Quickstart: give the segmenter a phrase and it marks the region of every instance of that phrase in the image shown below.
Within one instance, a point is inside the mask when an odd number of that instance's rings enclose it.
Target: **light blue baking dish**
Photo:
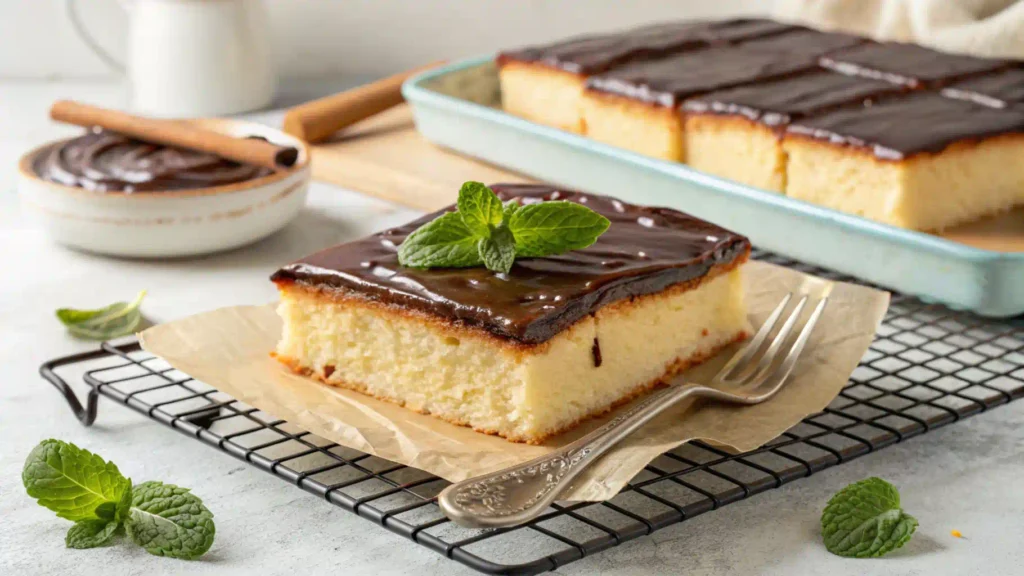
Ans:
[[[417,128],[425,138],[441,146],[549,182],[595,193],[612,195],[630,202],[676,208],[749,236],[754,245],[795,259],[828,268],[892,289],[996,318],[1024,314],[1024,254],[982,250],[926,234],[893,227],[705,174],[680,164],[650,158],[504,113],[496,106],[500,101],[496,70],[490,56],[458,62],[417,75],[406,82],[402,92],[412,107]]]

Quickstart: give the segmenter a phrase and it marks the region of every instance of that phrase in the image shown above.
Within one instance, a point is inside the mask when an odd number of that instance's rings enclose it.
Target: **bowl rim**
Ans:
[[[39,153],[53,146],[68,142],[77,136],[46,142],[31,149],[23,154],[18,161],[18,172],[21,177],[72,194],[83,194],[98,198],[109,198],[113,199],[132,198],[156,200],[161,199],[173,199],[224,194],[249,191],[282,181],[293,175],[308,171],[311,161],[311,150],[308,143],[273,127],[245,120],[225,118],[195,118],[179,120],[185,122],[192,123],[227,134],[226,127],[233,126],[244,129],[249,128],[255,135],[259,132],[269,132],[299,149],[298,159],[294,165],[262,177],[223,185],[177,190],[149,190],[126,193],[121,191],[102,191],[67,185],[43,179],[32,169],[32,162]]]

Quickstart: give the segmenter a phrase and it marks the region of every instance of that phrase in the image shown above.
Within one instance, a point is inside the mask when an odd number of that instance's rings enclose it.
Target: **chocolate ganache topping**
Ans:
[[[1024,133],[1024,62],[941,52],[913,44],[882,42],[845,34],[825,32],[763,20],[738,20],[655,25],[613,34],[578,39],[499,54],[498,65],[511,61],[532,62],[581,74],[587,95],[602,94],[674,109],[683,116],[710,115],[736,116],[761,124],[782,137],[813,138],[837,145],[870,151],[881,161],[899,161],[918,154],[939,152],[954,143]]]
[[[706,93],[686,100],[680,108],[687,114],[737,115],[777,130],[784,130],[787,125],[794,120],[846,106],[867,104],[880,98],[906,92],[906,87],[886,82],[848,76],[822,71],[769,82],[744,85],[739,87]]]
[[[862,108],[844,108],[796,121],[786,128],[787,134],[870,150],[877,157],[884,160],[901,160],[919,153],[939,152],[952,142],[977,140],[1008,133],[1024,133],[1024,108],[999,109],[977,104],[971,101],[948,98],[932,92],[915,92],[906,97],[882,101]]]
[[[915,44],[869,42],[823,56],[820,62],[822,66],[847,75],[878,79],[915,88],[939,85],[954,79],[1001,69],[1009,65],[1009,61],[938,52]]]
[[[1017,105],[1024,105],[1024,68],[1011,68],[995,74],[972,77],[952,84],[941,91],[942,95],[950,98],[966,100],[993,108],[1005,108]]]
[[[765,37],[797,29],[793,26],[772,21],[756,19],[734,19],[721,21],[685,21],[646,26],[618,33],[577,37],[550,45],[503,52],[498,55],[499,64],[513,61],[526,62],[535,62],[576,74],[592,74],[602,72],[620,63],[639,58],[648,58],[715,45],[727,44],[747,39]]]
[[[126,192],[195,189],[237,183],[269,175],[273,171],[263,167],[241,164],[206,153],[139,141],[119,134],[105,131],[90,131],[82,136],[53,145],[40,151],[32,163],[33,171],[44,180],[91,190]]]
[[[586,88],[591,91],[606,93],[669,107],[676,107],[687,97],[706,92],[811,72],[818,67],[818,58],[830,52],[862,43],[863,39],[848,35],[796,29],[788,32],[733,45],[717,47],[655,59],[636,60],[587,79]]]
[[[559,199],[583,204],[610,219],[611,226],[591,247],[556,256],[518,259],[507,276],[482,268],[412,270],[398,265],[397,248],[413,230],[453,207],[363,239],[324,250],[285,267],[271,277],[277,283],[298,282],[315,287],[334,289],[398,307],[420,311],[461,324],[479,327],[501,337],[525,344],[542,343],[583,317],[612,302],[659,292],[674,284],[703,277],[716,265],[730,266],[746,258],[751,247],[747,238],[673,209],[636,206],[610,198],[537,185],[498,184],[491,187],[503,200],[516,199],[520,204]]]

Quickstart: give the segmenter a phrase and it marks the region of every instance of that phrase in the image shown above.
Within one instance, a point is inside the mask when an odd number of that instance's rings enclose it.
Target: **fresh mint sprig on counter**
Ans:
[[[197,497],[184,488],[152,481],[133,486],[131,480],[123,476],[115,464],[70,443],[49,439],[36,446],[26,460],[22,474],[23,483],[29,495],[62,518],[76,522],[68,531],[65,542],[68,548],[85,549],[107,545],[124,529],[131,540],[154,555],[193,560],[204,554],[213,544],[215,533],[213,515]]]
[[[144,289],[130,302],[118,302],[100,309],[84,310],[65,308],[57,309],[56,314],[57,318],[65,325],[70,333],[76,337],[93,340],[108,340],[133,333],[140,323],[142,318],[140,308],[141,303],[147,293]]]
[[[503,203],[490,188],[481,183],[471,181],[463,184],[460,190],[455,212],[448,212],[421,226],[406,238],[399,248],[398,255],[400,265],[417,268],[432,268],[445,267],[458,268],[482,266],[499,273],[508,273],[516,258],[543,257],[588,247],[611,226],[609,220],[584,205],[565,201],[550,201],[521,205],[514,201]]]
[[[868,558],[879,557],[901,547],[910,540],[918,525],[917,519],[901,510],[899,493],[893,485],[879,478],[871,477],[843,488],[830,499],[823,512],[821,519],[822,532],[826,548],[832,553],[843,557]]]

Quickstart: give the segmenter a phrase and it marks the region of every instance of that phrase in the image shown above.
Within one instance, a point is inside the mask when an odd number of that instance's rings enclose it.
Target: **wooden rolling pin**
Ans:
[[[293,108],[286,113],[282,127],[286,133],[312,143],[322,141],[341,129],[398,105],[403,102],[401,87],[404,81],[415,74],[439,65],[443,62],[435,62],[425,66],[400,73],[378,81],[344,92],[306,103]]]
[[[50,115],[53,120],[89,128],[98,127],[125,135],[143,141],[205,152],[241,163],[265,167],[276,170],[293,166],[299,155],[295,148],[278,146],[261,139],[234,137],[183,122],[142,117],[71,101],[57,101],[51,106]]]

